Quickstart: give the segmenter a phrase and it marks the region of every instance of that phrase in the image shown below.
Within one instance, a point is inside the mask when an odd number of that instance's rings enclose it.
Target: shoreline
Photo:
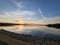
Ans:
[[[33,45],[34,44],[34,45],[37,45],[37,44],[44,44],[44,45],[49,43],[49,45],[51,45],[53,43],[53,45],[57,44],[57,45],[60,45],[60,40],[48,40],[48,39],[39,39],[35,37],[32,37],[31,35],[17,34],[17,33],[10,32],[3,29],[0,29],[0,35],[1,37],[0,37],[0,40],[3,40],[5,42],[9,44],[12,43],[13,45],[17,45],[21,43],[22,45],[26,44],[27,45],[27,44]],[[14,44],[15,41],[17,44]],[[13,43],[9,41],[13,41]],[[25,43],[23,44],[23,43]],[[6,40],[7,40],[7,41]],[[7,42],[8,41],[8,42]],[[19,43],[18,43],[19,42]]]

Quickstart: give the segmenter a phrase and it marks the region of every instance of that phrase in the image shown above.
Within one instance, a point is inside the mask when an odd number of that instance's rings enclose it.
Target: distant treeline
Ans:
[[[46,26],[50,27],[59,28],[60,30],[60,23],[55,23],[57,24],[49,24]]]
[[[33,26],[31,25],[36,26],[45,26],[41,24],[24,24],[12,23],[0,23],[0,26],[8,26],[19,25],[28,25]]]
[[[20,24],[12,23],[0,23],[0,26],[10,26],[14,25],[18,25]]]

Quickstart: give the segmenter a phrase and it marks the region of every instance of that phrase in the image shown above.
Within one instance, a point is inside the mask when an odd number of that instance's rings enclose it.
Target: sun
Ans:
[[[24,24],[24,21],[22,20],[19,21],[20,24]]]
[[[20,24],[24,24],[24,20],[21,18],[20,20],[19,18],[17,22]]]

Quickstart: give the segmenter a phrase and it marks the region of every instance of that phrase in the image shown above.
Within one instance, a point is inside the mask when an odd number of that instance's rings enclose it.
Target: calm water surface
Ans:
[[[8,31],[9,31],[21,34],[25,34],[34,36],[41,37],[45,37],[55,39],[60,39],[60,29],[52,28],[50,28],[46,26],[29,26],[21,25],[18,25],[14,26],[3,26],[5,27],[1,26],[0,27],[1,28],[2,28]]]

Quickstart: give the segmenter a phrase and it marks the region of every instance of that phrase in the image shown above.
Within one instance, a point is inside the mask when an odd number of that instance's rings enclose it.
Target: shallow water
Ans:
[[[45,37],[49,38],[56,39],[57,36],[57,39],[60,39],[60,29],[52,28],[50,28],[46,26],[39,26],[27,25],[28,26],[24,25],[16,25],[14,26],[0,26],[0,28],[2,28],[8,31],[9,31],[21,34],[25,34],[35,36],[42,38],[40,37]]]

